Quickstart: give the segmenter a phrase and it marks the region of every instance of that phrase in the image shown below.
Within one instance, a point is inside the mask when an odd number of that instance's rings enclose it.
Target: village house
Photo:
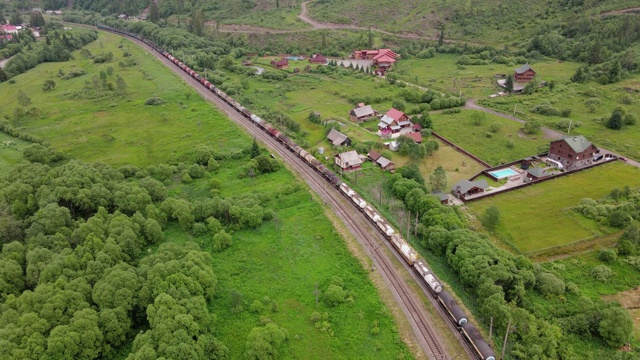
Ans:
[[[377,116],[377,112],[369,105],[364,106],[364,103],[359,103],[357,107],[351,110],[349,114],[352,121],[359,121],[359,122],[368,120],[376,116]]]
[[[361,168],[362,161],[358,153],[354,150],[338,154],[335,157],[335,164],[339,166],[342,170],[346,171],[353,170],[357,170]]]
[[[317,64],[326,64],[328,63],[327,58],[320,54],[313,54],[308,60],[309,62]]]
[[[17,34],[21,27],[16,26],[12,25],[4,25],[0,26],[0,33],[13,34]]]
[[[462,180],[452,186],[452,191],[453,195],[460,199],[464,200],[466,197],[479,194],[484,192],[489,187],[485,179],[481,180],[472,181],[466,180]]]
[[[350,139],[345,135],[334,129],[331,129],[327,136],[327,138],[332,145],[337,146],[350,146],[351,144],[351,139]]]
[[[414,140],[415,143],[420,144],[422,143],[422,136],[420,132],[414,132],[410,133],[407,133],[403,135],[406,136]]]
[[[598,149],[582,135],[575,136],[566,136],[561,139],[557,140],[551,142],[548,155],[549,158],[558,162],[567,170],[571,170],[583,167],[591,164],[594,156],[597,153]]]
[[[537,168],[528,168],[526,171],[527,181],[534,181],[544,177],[550,176],[552,174],[547,172],[546,171],[545,169],[540,167],[535,167]]]
[[[449,203],[449,195],[444,193],[440,191],[436,192],[432,192],[432,196],[433,195],[439,198],[440,203],[444,205],[448,205]]]
[[[288,60],[287,58],[282,58],[281,60],[275,61],[277,60],[272,60],[271,63],[276,69],[285,69],[289,67]]]
[[[535,77],[536,73],[531,67],[529,64],[524,64],[524,65],[516,69],[514,73],[514,81],[519,83],[528,82],[532,80]]]
[[[392,133],[396,133],[400,132],[403,128],[410,128],[414,125],[409,119],[407,115],[401,111],[391,108],[386,114],[382,116],[378,124],[378,128],[382,137],[389,137]]]
[[[367,155],[368,159],[375,163],[381,156],[382,155],[373,150],[371,150]]]
[[[373,60],[373,66],[377,67],[376,74],[383,75],[390,68],[391,68],[398,58],[398,54],[395,53],[389,49],[380,49],[376,50],[355,50],[352,56],[355,60]]]
[[[56,10],[52,12],[54,13],[52,14],[60,16],[62,15],[62,11],[60,10]]]

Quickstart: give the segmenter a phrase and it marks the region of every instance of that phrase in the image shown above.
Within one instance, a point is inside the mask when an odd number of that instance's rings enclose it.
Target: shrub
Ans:
[[[161,105],[167,102],[161,98],[157,97],[152,97],[145,100],[145,105],[150,105],[154,106]]]
[[[591,270],[590,275],[597,280],[602,282],[606,281],[610,279],[612,275],[612,271],[608,266],[604,265],[598,265]]]
[[[552,273],[548,272],[542,272],[536,276],[536,288],[544,295],[560,295],[564,294],[565,290],[565,284],[563,280]]]
[[[260,313],[263,311],[264,307],[263,305],[259,300],[255,300],[250,306],[249,310],[253,313]]]
[[[500,130],[501,126],[499,123],[494,123],[489,126],[489,131],[493,132],[491,133],[496,133]]]
[[[624,126],[625,125],[635,125],[637,121],[637,118],[635,114],[626,114],[623,119]]]
[[[612,249],[601,249],[598,254],[598,258],[602,261],[608,263],[616,262],[614,261],[617,259],[617,255],[615,251]]]
[[[548,104],[541,104],[534,106],[531,110],[531,112],[547,116],[557,116],[560,112],[555,108]]]
[[[565,117],[569,117],[572,111],[571,109],[563,109],[560,113],[561,116],[567,118]]]

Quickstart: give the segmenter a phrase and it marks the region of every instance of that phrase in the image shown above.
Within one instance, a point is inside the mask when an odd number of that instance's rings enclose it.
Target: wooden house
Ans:
[[[465,197],[479,194],[484,192],[489,187],[485,179],[481,180],[472,181],[466,180],[462,180],[452,186],[452,191],[453,195],[460,199],[464,199]]]
[[[516,69],[514,73],[514,81],[519,83],[528,82],[532,80],[535,77],[536,73],[531,67],[529,64],[524,64],[524,65]]]
[[[395,172],[395,167],[394,163],[390,160],[385,158],[385,157],[380,156],[376,162],[382,169],[386,171]]]
[[[361,168],[362,161],[358,154],[354,149],[350,151],[338,154],[335,157],[335,164],[339,166],[342,170],[346,171],[353,170],[357,170]]]
[[[581,134],[577,136],[566,136],[561,139],[557,140],[551,142],[548,155],[549,158],[558,162],[567,170],[571,170],[591,164],[594,155],[599,150]]]
[[[275,67],[277,69],[286,69],[289,67],[288,60],[287,58],[281,58],[283,59],[276,61],[277,60],[273,60],[271,61],[271,65]]]
[[[421,144],[423,140],[420,132],[414,132],[410,133],[407,133],[403,135],[406,136],[412,139],[416,143]]]
[[[359,106],[351,110],[349,114],[352,121],[365,121],[377,116],[377,112],[369,105],[359,104]]]
[[[351,139],[350,139],[345,135],[334,129],[331,129],[327,136],[327,138],[332,145],[337,146],[350,146],[351,144]]]
[[[369,158],[372,162],[376,162],[381,156],[382,155],[373,150],[372,150],[367,154],[368,160]]]
[[[307,60],[311,63],[318,64],[327,64],[328,62],[327,58],[320,54],[314,54]]]
[[[393,108],[391,108],[386,114],[382,116],[378,125],[379,130],[383,136],[388,135],[392,133],[398,133],[402,129],[408,127],[412,127],[413,123],[409,121],[409,117],[403,112]]]

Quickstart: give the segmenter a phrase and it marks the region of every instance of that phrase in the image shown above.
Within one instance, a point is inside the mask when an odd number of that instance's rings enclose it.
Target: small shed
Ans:
[[[373,150],[371,150],[367,155],[367,156],[371,161],[376,162],[381,156],[382,155]]]
[[[546,172],[547,171],[543,168],[529,168],[525,171],[527,171],[527,178],[530,180],[537,180],[541,178],[549,176],[550,174]]]
[[[309,59],[308,61],[312,63],[319,64],[326,64],[328,63],[327,58],[320,54],[313,54]]]
[[[351,144],[351,140],[345,135],[334,129],[331,129],[327,136],[327,139],[335,146],[350,146]]]
[[[398,151],[399,147],[399,145],[397,141],[393,141],[388,144],[389,148],[389,150],[394,151],[394,152]]]
[[[354,149],[350,151],[338,154],[335,157],[335,162],[341,169],[346,171],[351,170],[357,170],[361,168],[362,161],[358,154]]]
[[[385,157],[380,156],[376,162],[379,166],[380,165],[383,170],[393,172],[395,171],[395,167],[394,163],[390,160],[385,158]]]
[[[444,193],[444,192],[439,191],[437,192],[432,192],[432,196],[433,195],[439,198],[440,202],[444,205],[448,205],[449,203],[449,195]]]

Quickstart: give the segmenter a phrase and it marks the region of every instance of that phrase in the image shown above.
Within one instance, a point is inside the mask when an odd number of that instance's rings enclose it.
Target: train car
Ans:
[[[418,274],[424,281],[427,285],[433,294],[436,295],[442,292],[442,288],[441,284],[435,276],[425,265],[423,261],[418,260],[414,264],[414,268]]]
[[[394,234],[390,236],[390,240],[393,245],[399,252],[402,256],[405,261],[411,266],[414,264],[417,259],[417,252],[398,234]]]
[[[462,333],[472,347],[478,357],[483,360],[495,360],[496,358],[494,352],[488,343],[484,339],[482,335],[472,323],[469,322],[462,326]]]
[[[368,205],[364,209],[365,214],[373,223],[377,223],[381,218],[381,217],[377,211],[372,207]]]
[[[395,233],[394,229],[390,226],[384,218],[380,218],[376,223],[376,224],[382,233],[388,238],[389,238]]]
[[[351,198],[352,195],[355,194],[355,190],[354,192],[346,183],[342,183],[340,186],[340,191],[348,197]]]
[[[465,325],[468,321],[465,313],[460,307],[452,296],[446,290],[442,290],[439,294],[437,299],[450,318],[458,327]]]
[[[354,194],[350,197],[354,204],[362,211],[367,205],[366,201],[356,192],[354,192]]]
[[[328,180],[333,186],[337,188],[343,183],[340,177],[336,174],[329,170],[328,171],[326,174],[326,176]]]

